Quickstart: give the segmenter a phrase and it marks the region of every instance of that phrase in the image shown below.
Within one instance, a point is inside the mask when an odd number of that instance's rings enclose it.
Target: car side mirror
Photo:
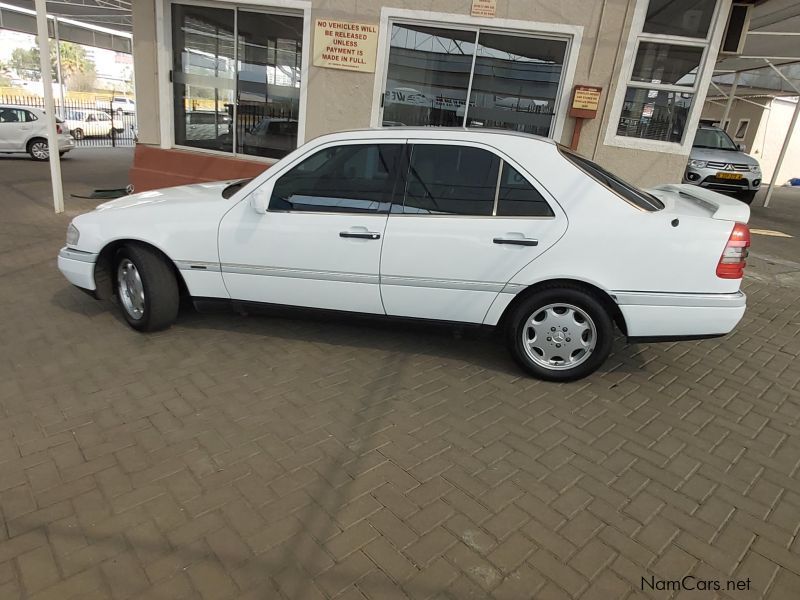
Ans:
[[[740,143],[741,144],[737,144],[737,149],[741,152],[746,152],[746,147],[745,145]]]
[[[262,186],[253,192],[250,197],[250,202],[254,211],[259,214],[266,214],[269,204],[270,194],[271,196],[272,185],[265,185],[267,186]]]

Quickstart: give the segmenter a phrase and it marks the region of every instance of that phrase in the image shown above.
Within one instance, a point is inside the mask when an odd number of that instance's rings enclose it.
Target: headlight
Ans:
[[[70,223],[67,229],[66,238],[66,244],[69,246],[76,246],[78,243],[80,235],[79,230],[73,225],[75,224]]]
[[[688,162],[688,166],[691,167],[695,168],[699,168],[701,169],[706,167],[708,161],[691,159]]]
[[[760,165],[756,164],[757,165],[751,165],[750,167],[750,171],[754,173],[759,173],[761,172]]]

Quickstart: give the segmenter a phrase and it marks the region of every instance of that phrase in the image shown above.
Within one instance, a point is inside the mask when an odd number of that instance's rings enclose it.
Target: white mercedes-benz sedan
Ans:
[[[140,193],[109,202],[72,220],[57,264],[67,280],[102,299],[117,296],[127,323],[141,331],[163,330],[176,320],[180,295],[189,296],[199,308],[209,301],[240,305],[277,305],[501,327],[512,355],[525,370],[540,378],[559,381],[578,379],[596,370],[610,354],[615,324],[629,339],[653,341],[713,337],[729,333],[744,315],[746,296],[739,290],[750,240],[747,204],[691,185],[665,185],[645,192],[548,139],[490,130],[388,128],[326,135],[307,143],[252,180],[201,184]]]

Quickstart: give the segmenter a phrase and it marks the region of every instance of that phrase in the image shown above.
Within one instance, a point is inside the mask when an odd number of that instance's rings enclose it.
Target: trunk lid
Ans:
[[[718,220],[747,223],[750,216],[750,207],[742,202],[719,193],[697,186],[686,184],[667,184],[646,190],[660,199],[665,205],[664,211],[678,215],[691,216],[703,216]]]

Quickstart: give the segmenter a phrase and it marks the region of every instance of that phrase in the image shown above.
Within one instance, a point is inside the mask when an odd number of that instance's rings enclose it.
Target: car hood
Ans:
[[[722,162],[738,164],[759,165],[758,161],[754,158],[740,151],[725,150],[717,149],[700,148],[692,147],[690,154],[690,159],[695,160]]]
[[[151,206],[184,204],[189,205],[216,203],[230,205],[222,195],[222,191],[229,185],[239,180],[226,180],[226,181],[203,183],[167,188],[142,192],[130,195],[101,204],[96,207],[97,211],[117,210]]]

